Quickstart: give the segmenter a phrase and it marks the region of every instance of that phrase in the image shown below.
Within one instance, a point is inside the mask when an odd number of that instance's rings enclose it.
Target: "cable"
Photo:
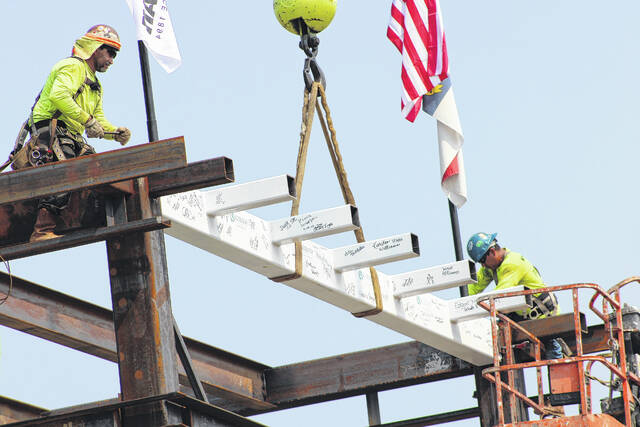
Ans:
[[[0,255],[0,261],[5,264],[9,278],[9,289],[7,293],[4,297],[0,299],[0,305],[4,304],[8,299],[10,296],[12,289],[12,281],[13,283],[12,277],[13,277],[11,273],[10,266],[9,262],[7,261]]]

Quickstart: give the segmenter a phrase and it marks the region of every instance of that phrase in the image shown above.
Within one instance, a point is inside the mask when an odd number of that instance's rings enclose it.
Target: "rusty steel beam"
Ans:
[[[210,403],[239,413],[254,414],[303,405],[313,401],[326,401],[377,390],[390,389],[472,374],[471,365],[417,342],[411,342],[275,368],[270,367],[188,338],[183,337]],[[15,277],[10,279],[8,274],[0,272],[0,296],[7,293],[11,282],[11,297],[0,308],[0,324],[113,362],[117,360],[112,311]],[[188,380],[182,375],[181,384],[188,385]],[[265,385],[263,376],[265,372],[269,387]],[[272,400],[265,400],[265,389]],[[346,387],[340,392],[341,380]]]
[[[158,216],[105,227],[83,229],[52,239],[38,242],[22,244],[0,248],[0,256],[5,260],[12,260],[59,250],[61,250],[105,240],[135,232],[143,232],[167,228],[171,226],[171,222],[162,219],[162,217]]]
[[[205,427],[264,427],[264,425],[210,404],[205,403],[182,393],[175,392],[162,395],[149,396],[142,398],[123,401],[110,400],[75,406],[37,414],[33,417],[9,424],[14,427],[39,426],[59,427],[70,426],[90,426],[119,427],[123,426],[122,414],[133,411],[138,414],[143,415],[149,414],[149,409],[159,405],[168,416],[169,421],[173,426],[185,425]],[[149,426],[162,424],[131,424]]]
[[[170,171],[153,174],[149,176],[149,192],[152,197],[159,197],[197,189],[201,189],[212,186],[234,182],[234,173],[232,160],[226,157],[216,158],[190,163],[185,167]]]
[[[0,271],[0,295],[6,295],[11,286],[11,296],[0,308],[0,324],[83,352],[113,362],[117,362],[116,346],[112,311],[16,277]],[[199,342],[187,337],[183,337],[196,369],[211,403],[230,409],[239,409],[266,410],[275,406],[264,401],[262,372],[269,367]],[[188,379],[183,374],[180,378],[181,384],[188,385]]]
[[[47,411],[46,409],[31,405],[18,401],[10,399],[6,397],[0,396],[0,425],[27,420],[41,416],[42,413]]]
[[[228,183],[233,181],[233,163],[229,158],[221,157],[188,164],[184,167],[165,172],[149,175],[149,191],[152,197]],[[73,193],[68,209],[63,210],[57,221],[56,234],[65,234],[73,230],[84,228],[94,228],[104,226],[104,214],[99,214],[87,216],[85,211],[93,209],[92,193],[109,196],[135,193],[133,180],[127,180],[96,187],[91,190]],[[4,246],[26,242],[31,234],[36,217],[37,209],[37,200],[0,205],[0,245]]]
[[[469,408],[455,411],[417,418],[394,422],[373,425],[373,427],[419,427],[437,425],[455,421],[472,418],[477,418],[480,414],[480,409],[477,407],[473,408]]]
[[[149,192],[151,196],[155,198],[187,191],[205,188],[218,185],[230,183],[234,181],[234,173],[232,160],[226,157],[219,157],[187,164],[187,166],[164,172],[152,174],[148,176],[149,182]],[[99,193],[110,195],[121,193],[134,194],[133,185],[133,180],[130,180],[108,184],[105,186],[97,187],[93,190]]]
[[[91,188],[111,183],[167,171],[186,166],[186,158],[183,136],[161,141],[133,146],[129,148],[121,149],[48,164],[39,167],[31,168],[0,174],[0,186],[3,190],[0,194],[0,205],[10,203],[35,199],[55,194]]]
[[[0,324],[36,336],[113,362],[117,361],[112,311],[106,309],[0,271],[0,295],[10,295],[5,303],[0,306]]]
[[[603,324],[588,326],[587,331],[582,333],[583,354],[589,354],[611,350],[610,349],[608,344],[609,340],[609,336]],[[521,361],[524,362],[535,360],[535,354],[532,344],[518,353],[522,357]],[[572,331],[571,333],[560,334],[559,336],[563,338],[574,354],[576,353],[576,344],[575,335]]]
[[[424,344],[415,341],[389,346],[322,359],[283,366],[267,370],[265,374],[267,389],[267,400],[282,409],[338,399],[366,393],[373,390],[378,391],[469,375],[473,373],[472,365],[457,358]]]
[[[582,334],[583,353],[588,354],[610,350],[608,343],[610,338],[603,324],[595,325],[588,327],[588,332]],[[565,335],[563,337],[566,342],[575,354],[576,350],[576,345],[575,334]]]
[[[518,324],[534,335],[539,338],[555,337],[568,334],[574,334],[575,328],[573,313],[568,313],[546,318],[520,322]],[[513,331],[513,342],[523,341],[528,339],[526,335],[520,331],[514,328]],[[585,329],[586,323],[586,318],[584,314],[580,312],[581,324]]]

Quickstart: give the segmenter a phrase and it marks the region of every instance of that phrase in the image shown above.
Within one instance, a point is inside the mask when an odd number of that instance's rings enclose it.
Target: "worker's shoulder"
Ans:
[[[85,61],[79,58],[75,57],[67,57],[59,61],[54,65],[53,70],[59,70],[63,69],[70,70],[84,70],[85,66]]]
[[[506,262],[512,264],[528,264],[529,262],[523,255],[517,252],[515,252],[505,248],[506,252],[505,259]]]

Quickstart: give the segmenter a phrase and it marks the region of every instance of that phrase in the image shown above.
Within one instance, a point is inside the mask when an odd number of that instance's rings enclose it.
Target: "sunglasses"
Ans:
[[[490,249],[484,254],[482,258],[479,259],[479,263],[484,264],[486,261],[488,255],[492,248],[488,248]]]
[[[117,50],[113,48],[107,47],[106,49],[111,58],[115,58],[116,57],[118,52]]]

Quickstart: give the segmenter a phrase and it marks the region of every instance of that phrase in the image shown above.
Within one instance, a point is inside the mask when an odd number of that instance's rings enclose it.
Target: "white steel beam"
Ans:
[[[272,242],[277,245],[310,239],[343,232],[355,230],[360,227],[357,208],[351,205],[346,205],[338,207],[314,212],[269,222]]]
[[[394,295],[397,299],[416,295],[460,286],[476,282],[476,278],[475,263],[467,260],[457,262],[390,276],[394,290]]]
[[[210,190],[205,192],[206,196],[205,198],[206,202],[205,208],[207,215],[213,216],[226,214],[293,200],[296,196],[294,179],[288,174],[246,183]]]
[[[165,232],[171,235],[267,277],[278,277],[293,273],[295,269],[294,243],[278,245],[273,243],[271,223],[246,212],[237,212],[225,215],[208,216],[204,206],[211,206],[216,197],[214,192],[191,191],[161,198],[163,216],[172,221],[172,227]],[[481,366],[492,362],[491,330],[488,319],[451,322],[449,302],[430,293],[398,299],[394,298],[394,287],[391,276],[378,272],[380,286],[383,302],[383,311],[367,319],[432,346],[476,365]],[[330,249],[309,241],[302,242],[303,266],[301,277],[283,283],[352,313],[375,309],[375,300],[369,267],[341,272],[336,270],[335,256],[337,249]],[[417,255],[417,240],[410,234],[405,234],[400,241],[394,242],[395,237],[375,241],[379,252],[392,254],[400,248],[410,246],[413,253]],[[366,247],[375,242],[365,242]],[[343,269],[344,263],[337,266]]]
[[[333,266],[336,271],[341,272],[382,264],[419,256],[419,252],[418,239],[416,235],[407,232],[406,234],[360,243],[336,249],[333,250]]]
[[[458,322],[463,320],[467,320],[489,316],[489,312],[477,304],[478,300],[487,296],[487,294],[496,293],[515,292],[523,290],[524,286],[519,286],[507,289],[503,289],[496,291],[464,297],[455,300],[449,301],[450,318],[451,322]],[[495,300],[497,310],[503,313],[508,313],[520,310],[525,310],[528,308],[526,296],[514,296],[497,299]]]

